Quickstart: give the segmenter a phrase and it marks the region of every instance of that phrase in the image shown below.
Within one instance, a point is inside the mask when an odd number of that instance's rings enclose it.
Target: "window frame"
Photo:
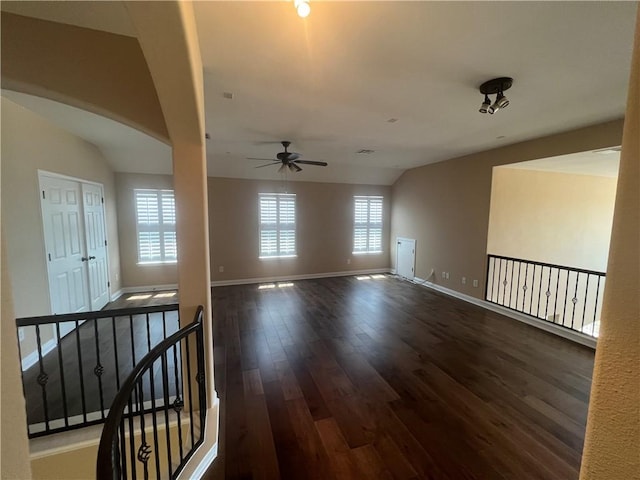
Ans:
[[[136,230],[137,264],[142,265],[177,264],[177,242],[175,192],[171,189],[164,189],[134,188],[134,203]],[[139,195],[142,194],[148,195],[153,194],[156,196],[156,206],[158,214],[158,223],[145,223],[140,221],[140,212],[138,207]],[[160,254],[159,258],[150,260],[142,259],[141,255],[142,247],[140,239],[140,234],[145,232],[154,233],[158,233]],[[173,233],[175,240],[175,256],[168,256],[165,235]],[[163,202],[169,194],[172,201],[173,213],[165,212],[165,210]],[[165,221],[165,216],[173,217],[173,221]]]
[[[378,255],[384,253],[383,242],[384,208],[384,196],[380,195],[354,195],[353,200],[353,235],[352,239],[353,243],[352,255],[366,255],[371,254]],[[367,218],[366,222],[358,222],[358,217],[357,213],[358,207],[358,202],[361,202],[366,199],[366,206]],[[365,230],[366,246],[364,250],[356,248],[356,235],[358,230]],[[372,202],[380,202],[380,221],[371,222]],[[370,246],[372,230],[379,230],[379,249],[372,249],[371,244]]]
[[[288,258],[293,258],[297,257],[297,198],[295,193],[259,193],[258,198],[258,258],[262,260]],[[263,215],[263,199],[274,198],[276,203],[275,222],[264,222],[263,217],[267,215],[266,211]],[[275,232],[276,249],[274,254],[266,252],[263,243],[263,231]],[[293,210],[292,210],[293,222],[283,222],[281,218],[281,210],[282,202],[286,199],[292,199]],[[284,232],[290,232],[293,231],[293,251],[289,250],[283,251],[281,244],[281,234]]]

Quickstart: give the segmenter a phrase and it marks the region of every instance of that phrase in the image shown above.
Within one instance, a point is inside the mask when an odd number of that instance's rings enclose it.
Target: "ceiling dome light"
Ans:
[[[308,0],[295,0],[295,6],[298,14],[301,18],[305,18],[310,14],[311,8],[309,4]]]
[[[487,113],[491,105],[491,101],[488,96],[489,95],[485,95],[485,98],[479,110],[479,112],[484,114]]]

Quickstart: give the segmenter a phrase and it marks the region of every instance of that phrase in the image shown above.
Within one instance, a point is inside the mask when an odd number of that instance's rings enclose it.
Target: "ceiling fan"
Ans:
[[[291,143],[290,141],[283,141],[280,143],[284,146],[284,151],[277,154],[275,159],[262,158],[246,157],[251,160],[262,160],[271,161],[269,163],[255,167],[256,168],[260,168],[278,164],[282,164],[281,165],[277,172],[282,172],[287,168],[294,172],[299,172],[303,169],[298,165],[300,164],[322,166],[327,166],[328,162],[324,162],[299,159],[300,153],[290,152],[287,150]]]

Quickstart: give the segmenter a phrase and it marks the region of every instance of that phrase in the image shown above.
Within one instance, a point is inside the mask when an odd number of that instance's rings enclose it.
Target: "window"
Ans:
[[[177,261],[176,220],[176,215],[174,194],[173,190],[141,190],[135,189],[135,196],[138,249],[138,263],[168,263]]]
[[[260,258],[296,256],[296,221],[295,204],[296,198],[295,194],[259,194],[260,218]]]
[[[379,196],[354,196],[354,246],[353,253],[382,253],[382,217],[383,197]]]

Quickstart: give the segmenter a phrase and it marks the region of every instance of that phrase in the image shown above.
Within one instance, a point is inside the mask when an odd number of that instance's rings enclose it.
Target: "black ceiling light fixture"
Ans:
[[[513,79],[509,77],[499,77],[483,83],[479,88],[480,92],[486,96],[479,110],[480,113],[486,113],[493,114],[499,110],[507,107],[510,102],[504,95],[504,91],[508,90],[513,85]],[[496,94],[496,100],[492,105],[489,96]]]

